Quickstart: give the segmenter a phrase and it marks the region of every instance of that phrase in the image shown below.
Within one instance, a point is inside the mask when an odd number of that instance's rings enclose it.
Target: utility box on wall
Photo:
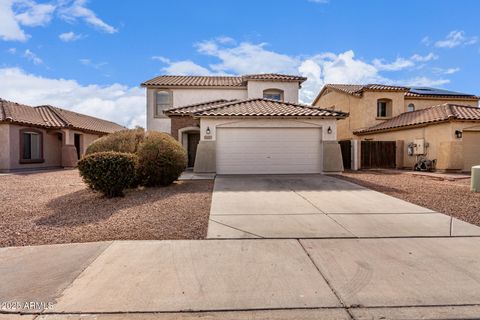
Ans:
[[[425,154],[425,140],[423,139],[415,139],[413,145],[413,154],[416,155],[421,155]]]

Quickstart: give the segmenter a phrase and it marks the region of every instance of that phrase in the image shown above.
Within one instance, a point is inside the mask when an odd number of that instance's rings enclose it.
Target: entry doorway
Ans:
[[[200,140],[200,136],[199,132],[188,132],[187,135],[187,145],[188,163],[188,167],[194,167],[197,149]]]
[[[80,160],[81,154],[81,135],[76,133],[74,135],[74,143],[76,150],[77,155],[77,159]]]

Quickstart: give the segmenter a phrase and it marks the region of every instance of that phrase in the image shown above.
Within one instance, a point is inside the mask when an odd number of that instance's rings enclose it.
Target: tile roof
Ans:
[[[109,133],[125,129],[124,127],[112,122],[89,116],[56,107],[46,105],[42,106],[33,107],[13,102],[0,99],[0,123],[14,123],[23,125],[50,128],[68,128],[91,132],[102,133]]]
[[[200,103],[176,107],[165,110],[163,111],[167,115],[190,115],[195,112],[206,110],[216,105],[225,103],[230,102],[236,100],[217,99],[219,100],[214,100]]]
[[[145,87],[152,86],[174,87],[176,86],[199,87],[246,87],[248,80],[259,80],[266,81],[270,80],[275,81],[304,82],[306,78],[294,75],[274,74],[252,74],[254,75],[236,76],[187,76],[165,75],[158,76],[152,79],[145,81],[140,85]]]
[[[405,92],[405,97],[415,97],[419,98],[423,97],[432,98],[436,98],[440,97],[445,98],[468,99],[479,99],[480,97],[473,95],[464,93],[448,91],[448,90],[439,89],[424,87],[414,87],[398,86],[378,84],[368,84],[364,85],[350,84],[326,84],[315,99],[314,103],[317,101],[326,89],[331,89],[347,93],[351,95],[359,97],[362,96],[364,91],[376,91]]]
[[[307,78],[305,77],[295,75],[291,75],[279,74],[270,73],[268,74],[255,74],[245,75],[242,77],[248,80],[262,80],[287,81],[298,81],[301,83],[307,80]]]
[[[238,100],[222,104],[215,105],[205,110],[193,113],[193,116],[200,117],[274,117],[318,117],[322,118],[326,117],[330,118],[344,118],[348,116],[348,113],[337,111],[322,109],[317,107],[306,105],[259,98],[253,98],[255,99]]]
[[[400,128],[414,126],[423,125],[454,120],[463,121],[461,120],[480,121],[480,107],[475,107],[451,104],[443,104],[423,109],[421,109],[416,111],[403,113],[386,121],[369,128],[354,131],[355,134],[364,134],[383,131],[387,131]]]

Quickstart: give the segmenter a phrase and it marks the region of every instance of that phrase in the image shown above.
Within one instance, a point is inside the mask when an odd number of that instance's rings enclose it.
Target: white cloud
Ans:
[[[213,64],[209,66],[215,73],[226,73],[231,72],[239,74],[270,72],[295,72],[299,61],[295,58],[265,49],[266,43],[254,44],[246,42],[241,43],[237,46],[233,47],[220,46],[218,41],[213,40],[211,41],[205,41],[201,42],[196,45],[197,49],[201,53],[219,58],[221,62],[217,64]]]
[[[16,15],[15,17],[18,22],[23,25],[32,27],[35,26],[43,26],[47,24],[51,21],[55,6],[50,4],[38,4],[33,1],[25,0],[16,1],[16,2],[20,8],[24,10],[24,11]]]
[[[415,77],[411,79],[395,81],[394,83],[399,85],[410,86],[430,87],[441,86],[450,83],[450,80],[446,79],[433,79],[428,77],[422,76],[418,76],[420,77]]]
[[[30,50],[28,49],[24,52],[23,56],[27,59],[34,63],[36,65],[38,65],[43,64],[43,60],[40,58],[34,53]]]
[[[378,70],[391,71],[398,71],[403,69],[412,67],[415,65],[413,61],[404,58],[398,57],[394,62],[388,63],[384,63],[382,59],[375,59],[373,60],[373,64]]]
[[[28,73],[18,68],[2,68],[0,72],[0,83],[8,83],[8,86],[0,86],[0,97],[9,100],[30,105],[36,105],[49,104],[77,112],[109,120],[131,127],[138,125],[145,127],[145,96],[144,89],[122,85],[117,83],[106,86],[92,85],[82,85],[73,80],[46,78]]]
[[[102,20],[90,9],[86,7],[86,0],[75,0],[67,5],[62,5],[59,10],[61,18],[72,23],[78,19],[82,19],[88,24],[107,33],[115,33],[119,30],[108,24]]]
[[[29,36],[22,30],[18,22],[15,17],[15,14],[12,7],[13,5],[13,0],[0,0],[0,39],[8,41],[24,41],[28,40]]]
[[[460,72],[460,68],[456,67],[457,68],[445,68],[447,69],[439,68],[433,68],[433,71],[438,74],[453,74],[458,72],[459,70]]]
[[[220,62],[204,66],[198,64],[190,60],[174,61],[162,56],[155,56],[151,58],[167,65],[162,68],[163,73],[185,75],[228,75],[262,73],[283,73],[298,74],[308,77],[307,81],[303,83],[300,93],[300,100],[306,103],[311,102],[325,83],[361,83],[411,84],[420,83],[424,85],[439,85],[448,83],[448,79],[433,79],[426,77],[415,77],[411,79],[395,80],[385,77],[380,72],[385,71],[398,71],[416,66],[417,63],[425,63],[439,58],[436,54],[430,53],[426,55],[415,54],[408,58],[399,58],[388,64],[382,59],[376,59],[371,63],[356,58],[354,52],[350,50],[339,54],[328,52],[311,56],[292,56],[279,53],[269,50],[266,43],[255,44],[246,42],[236,45],[234,40],[223,43],[217,39],[200,42],[195,45],[198,52],[215,58]]]
[[[59,35],[59,39],[65,42],[72,42],[81,39],[83,36],[80,34],[75,34],[75,33],[71,31],[72,32],[68,32],[62,33]]]
[[[329,3],[329,0],[308,0],[308,2],[323,4]]]
[[[419,54],[415,54],[408,58],[399,57],[394,61],[390,63],[385,63],[383,59],[374,59],[372,62],[375,67],[379,70],[384,71],[399,71],[405,69],[411,68],[415,66],[417,62],[426,62],[438,59],[438,56],[433,53],[426,54],[428,55],[423,56]]]
[[[49,3],[38,3],[33,0],[0,0],[0,39],[7,41],[27,41],[30,37],[21,26],[32,27],[45,26],[51,21],[56,11],[62,19],[69,22],[73,22],[79,19],[107,33],[114,33],[118,30],[102,20],[90,9],[86,7],[86,0],[59,0]],[[79,39],[82,35],[76,35],[72,32],[61,34],[62,41],[73,41]]]
[[[478,39],[478,37],[468,37],[466,36],[464,31],[459,31],[455,30],[453,31],[452,31],[447,35],[445,39],[435,42],[435,46],[441,48],[453,48],[462,45],[471,45],[477,43]]]
[[[437,55],[433,53],[429,53],[428,55],[422,56],[418,54],[414,54],[410,59],[417,62],[426,62],[434,60],[436,60],[439,58],[438,55]]]
[[[18,49],[11,47],[13,48],[10,48],[6,51],[10,54],[16,54],[17,50]]]

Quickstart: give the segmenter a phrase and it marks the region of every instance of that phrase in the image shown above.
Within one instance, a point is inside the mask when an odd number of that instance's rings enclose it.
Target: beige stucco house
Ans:
[[[373,84],[361,85],[327,84],[322,89],[312,104],[329,109],[347,112],[351,115],[344,121],[338,123],[338,139],[342,145],[343,158],[350,162],[350,167],[354,169],[365,167],[375,167],[375,165],[400,168],[407,167],[411,168],[421,156],[436,161],[436,168],[440,170],[452,170],[469,171],[472,165],[480,164],[480,111],[478,107],[479,97],[473,95],[439,89],[421,87],[419,88]],[[390,141],[394,149],[388,148]]]
[[[195,172],[215,172],[221,174],[296,173],[338,172],[343,170],[339,145],[336,140],[336,121],[347,117],[346,113],[322,109],[298,103],[298,92],[301,85],[306,79],[298,76],[275,74],[258,74],[254,75],[223,77],[217,76],[160,76],[142,83],[147,90],[147,129],[167,132],[179,140],[187,151],[189,159],[189,166],[193,167]]]
[[[73,167],[91,142],[101,136],[109,133],[121,130],[125,128],[115,123],[51,106],[41,106],[33,107],[0,99],[0,172],[8,172],[12,171],[66,167]]]

